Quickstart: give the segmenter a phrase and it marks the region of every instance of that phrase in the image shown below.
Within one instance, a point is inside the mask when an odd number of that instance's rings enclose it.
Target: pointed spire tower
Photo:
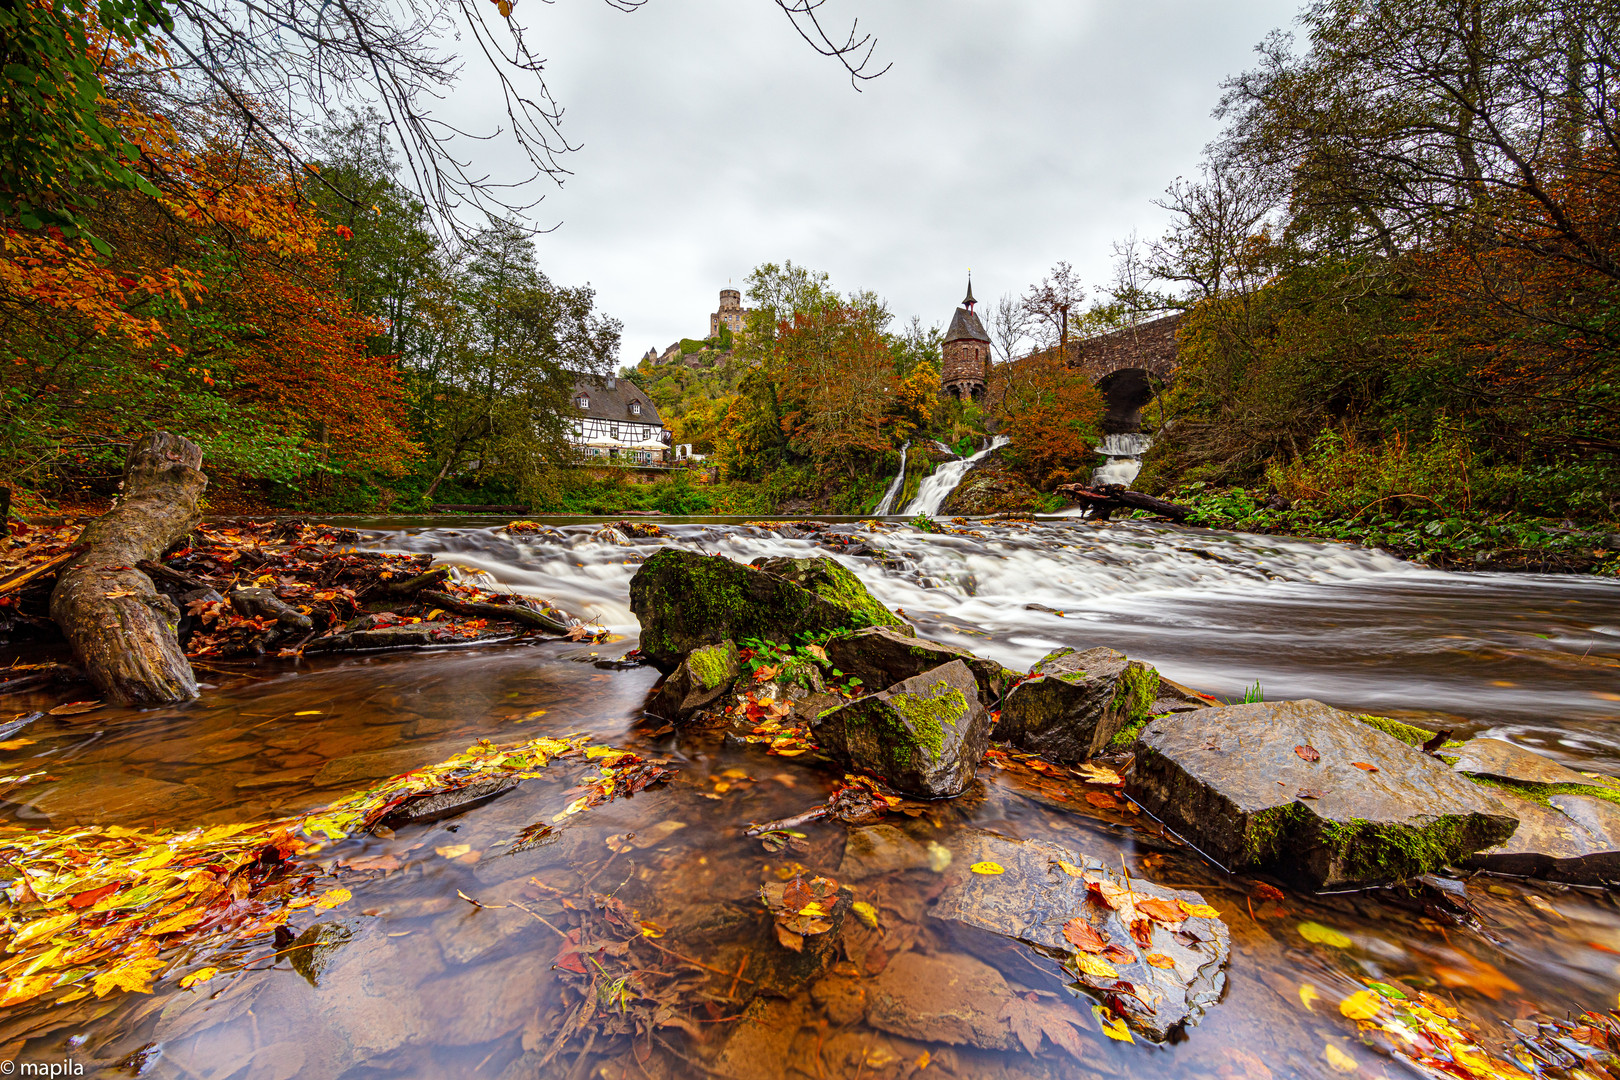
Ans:
[[[941,379],[942,390],[964,400],[981,400],[985,391],[989,364],[990,340],[981,321],[974,311],[976,301],[973,295],[970,271],[966,296],[954,314],[944,340]]]

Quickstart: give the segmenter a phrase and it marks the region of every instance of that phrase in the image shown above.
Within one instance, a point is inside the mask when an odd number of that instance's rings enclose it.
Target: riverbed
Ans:
[[[850,1005],[882,979],[868,951],[800,985],[781,977],[758,887],[800,867],[833,877],[849,872],[843,824],[807,825],[802,850],[771,851],[743,829],[817,804],[840,777],[807,761],[645,722],[640,710],[657,673],[612,662],[636,644],[627,585],[641,559],[668,543],[734,558],[827,553],[812,538],[719,519],[660,522],[665,536],[637,540],[602,531],[602,521],[557,522],[549,535],[511,536],[496,522],[361,521],[367,545],[421,552],[599,623],[611,636],[597,645],[551,641],[203,670],[204,697],[182,708],[47,717],[28,730],[34,743],[5,752],[8,774],[44,769],[49,777],[10,794],[9,817],[38,828],[80,823],[177,828],[296,815],[386,777],[444,759],[479,738],[504,742],[579,732],[671,764],[675,781],[582,813],[528,848],[513,841],[568,803],[567,769],[450,820],[332,846],[319,861],[353,896],[338,910],[293,918],[294,931],[323,920],[341,923],[348,938],[313,979],[264,940],[243,942],[232,969],[199,986],[21,1009],[0,1020],[0,1059],[77,1061],[90,1072],[161,1077],[702,1076],[1225,1077],[1396,1075],[1401,1067],[1333,1006],[1370,976],[1437,993],[1504,1054],[1530,1017],[1615,1008],[1620,979],[1620,915],[1612,892],[1482,876],[1467,879],[1462,910],[1410,889],[1275,899],[1256,878],[1223,874],[1125,806],[1096,807],[1067,779],[988,764],[968,795],[890,820],[916,841],[948,849],[967,829],[1056,842],[1153,882],[1200,891],[1233,931],[1227,992],[1198,1024],[1165,1045],[1109,1039],[1054,965],[1035,959],[1003,978],[1023,1000],[1061,1003],[1081,1019],[1079,1051],[974,1048],[878,1030]],[[1589,578],[1447,574],[1358,547],[1150,525],[1063,520],[923,532],[901,522],[849,528],[864,554],[837,556],[927,637],[960,645],[1022,670],[1053,647],[1111,645],[1217,697],[1315,698],[1335,706],[1524,743],[1574,768],[1620,774],[1620,583]],[[689,960],[685,1024],[638,1037],[578,1039],[539,1065],[563,1016],[569,973],[553,968],[573,906],[607,894],[655,927],[663,947]],[[879,953],[972,958],[975,945],[928,915],[939,872],[926,866],[866,876],[853,884],[874,906]],[[646,951],[650,984],[667,975],[665,952]],[[1301,935],[1311,922],[1340,936]],[[12,708],[51,707],[42,695]]]

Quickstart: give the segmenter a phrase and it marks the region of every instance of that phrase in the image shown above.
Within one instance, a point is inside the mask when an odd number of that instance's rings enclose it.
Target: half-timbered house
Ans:
[[[639,386],[611,375],[582,375],[576,376],[571,396],[573,437],[584,458],[608,458],[630,464],[661,464],[665,462],[671,434],[665,430],[656,408]]]

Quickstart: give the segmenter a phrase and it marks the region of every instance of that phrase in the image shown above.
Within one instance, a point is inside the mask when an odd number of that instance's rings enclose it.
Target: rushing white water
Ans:
[[[902,447],[898,472],[874,511],[875,516],[883,516],[892,513],[894,501],[903,486],[906,474],[907,454],[909,446],[909,440]]]
[[[1130,484],[1139,473],[1142,466],[1141,455],[1153,445],[1150,436],[1132,433],[1106,435],[1096,452],[1107,457],[1107,461],[1095,469],[1091,477],[1093,485],[1110,484]]]
[[[949,495],[958,485],[969,470],[992,451],[1007,444],[1009,438],[998,435],[993,438],[989,446],[970,457],[945,463],[937,467],[933,473],[923,481],[916,496],[901,512],[906,515],[922,514],[931,516],[937,514]]]

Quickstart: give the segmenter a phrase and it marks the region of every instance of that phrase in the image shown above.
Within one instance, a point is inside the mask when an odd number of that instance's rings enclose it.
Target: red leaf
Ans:
[[[1284,899],[1284,895],[1282,891],[1264,882],[1256,883],[1255,890],[1255,895],[1264,901],[1265,900],[1280,901]]]
[[[1079,918],[1072,918],[1064,924],[1063,931],[1065,938],[1076,947],[1089,953],[1099,953],[1108,947],[1108,943],[1091,924]]]
[[[1320,753],[1313,747],[1309,745],[1296,745],[1294,752],[1302,759],[1308,762],[1317,762],[1320,758]]]
[[[67,902],[70,907],[77,909],[81,909],[92,906],[119,889],[119,883],[115,882],[77,894],[69,898]]]
[[[1366,762],[1352,762],[1351,764],[1357,768],[1370,773],[1379,771],[1377,766]]]

